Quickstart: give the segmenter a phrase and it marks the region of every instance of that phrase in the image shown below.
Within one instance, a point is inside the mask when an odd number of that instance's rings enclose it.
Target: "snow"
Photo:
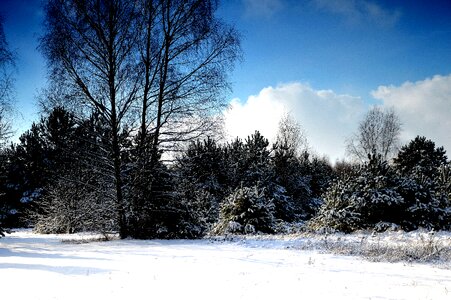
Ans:
[[[308,241],[320,244],[320,237],[297,237],[293,236],[194,240],[154,240],[150,241],[122,240],[84,243],[88,239],[92,239],[94,235],[39,235],[27,230],[20,230],[0,239],[0,273],[1,299],[196,299],[451,299],[451,269],[431,264],[371,262],[361,258],[322,253],[321,249],[311,250],[301,250]],[[396,242],[397,237],[407,243],[424,233],[408,235],[385,234],[381,239]],[[449,242],[450,234],[442,234],[441,238]],[[358,234],[349,238],[357,240],[361,238]],[[345,238],[337,234],[334,239]]]

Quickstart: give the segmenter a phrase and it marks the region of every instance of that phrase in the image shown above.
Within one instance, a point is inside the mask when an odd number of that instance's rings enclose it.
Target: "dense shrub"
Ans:
[[[369,162],[361,166],[356,173],[352,173],[335,181],[324,195],[325,202],[318,214],[310,223],[310,228],[319,229],[323,228],[347,232],[363,229],[374,229],[380,223],[397,224],[404,230],[413,230],[420,227],[440,229],[449,227],[449,198],[437,186],[435,182],[423,176],[421,180],[415,177],[403,176],[398,173],[377,155],[370,156]]]
[[[270,233],[274,232],[274,225],[275,221],[274,216],[274,206],[273,199],[268,198],[266,194],[266,190],[258,187],[257,185],[252,187],[241,187],[237,189],[225,199],[221,206],[220,214],[220,218],[214,232],[218,234],[237,233],[253,233],[257,232]]]
[[[437,176],[440,167],[447,164],[447,160],[446,153],[443,147],[436,148],[434,142],[423,137],[417,136],[414,140],[410,141],[407,145],[403,146],[394,160],[394,165],[400,174],[410,176],[414,176],[418,178],[425,177],[433,179]]]
[[[39,212],[34,211],[30,212],[30,217],[34,219],[34,231],[47,234],[84,232],[89,231],[106,233],[117,231],[117,225],[114,210],[115,204],[112,200],[111,193],[112,187],[104,186],[101,190],[90,188],[81,181],[69,181],[64,179],[60,179],[51,186],[47,187],[49,191],[40,202],[39,208]]]
[[[328,189],[324,196],[325,202],[321,208],[317,216],[312,220],[310,224],[315,230],[323,227],[346,232],[350,232],[358,229],[369,228],[381,221],[390,222],[395,222],[398,217],[399,209],[404,203],[404,199],[396,190],[396,176],[386,162],[383,162],[379,156],[374,155],[370,158],[369,162],[361,166],[357,175],[353,176],[348,176],[338,180]]]
[[[401,178],[401,182],[399,186],[400,191],[408,204],[406,224],[407,229],[414,229],[419,226],[437,228],[449,228],[450,208],[450,164],[447,160],[446,153],[443,147],[436,147],[434,142],[423,137],[418,136],[400,149],[398,155],[394,160],[394,166],[396,170]]]

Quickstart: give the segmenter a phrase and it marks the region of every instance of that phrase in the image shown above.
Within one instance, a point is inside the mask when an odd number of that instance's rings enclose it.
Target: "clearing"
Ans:
[[[39,235],[27,230],[18,230],[0,239],[0,271],[1,299],[185,299],[426,299],[451,299],[451,272],[447,261],[426,264],[401,262],[394,263],[369,261],[358,257],[323,253],[321,247],[315,246],[308,250],[306,245],[319,245],[318,237],[283,237],[188,240],[155,240],[149,241],[127,240],[117,240],[106,242],[85,242],[94,235]],[[440,236],[447,248],[450,244],[450,233]],[[360,240],[361,236],[351,236],[351,240]]]

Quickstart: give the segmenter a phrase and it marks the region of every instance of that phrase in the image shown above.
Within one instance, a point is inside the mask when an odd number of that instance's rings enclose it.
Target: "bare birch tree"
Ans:
[[[225,76],[239,55],[239,44],[238,35],[235,30],[218,20],[214,15],[218,5],[217,1],[193,0],[145,0],[140,2],[142,15],[140,19],[141,33],[139,45],[143,78],[141,116],[141,122],[140,131],[143,137],[150,134],[152,138],[151,144],[154,160],[160,148],[167,149],[175,142],[199,138],[203,133],[211,131],[217,124],[211,120],[225,105],[222,93],[229,86]]]
[[[279,122],[278,133],[277,131],[276,142],[277,146],[281,148],[286,150],[293,151],[293,153],[296,157],[300,157],[304,152],[308,151],[309,146],[305,132],[301,126],[289,113],[283,115]]]
[[[111,171],[114,181],[116,194],[115,198],[119,228],[121,237],[127,236],[122,172],[123,168],[121,150],[121,133],[131,107],[136,98],[139,85],[135,70],[136,64],[133,58],[133,48],[136,44],[135,8],[134,1],[60,0],[48,0],[46,7],[46,32],[41,42],[41,49],[47,58],[51,72],[51,78],[54,84],[65,87],[65,92],[79,99],[82,105],[87,106],[92,112],[96,112],[108,127],[110,135],[101,142],[108,147]]]
[[[7,42],[3,28],[3,20],[0,15],[0,144],[3,144],[7,138],[8,138],[12,135],[11,124],[9,118],[12,108],[13,88],[14,80],[13,76],[14,62],[14,55],[10,50]]]
[[[384,160],[390,160],[399,148],[399,138],[401,130],[401,122],[398,116],[393,109],[383,110],[379,107],[375,107],[370,110],[359,124],[358,131],[348,139],[346,145],[347,153],[353,158],[362,161],[368,160],[368,156],[372,154],[381,155]]]
[[[52,83],[60,98],[68,99],[75,108],[97,114],[108,127],[109,137],[102,140],[102,144],[107,146],[110,166],[116,189],[116,202],[120,237],[127,237],[127,224],[124,173],[124,152],[123,141],[138,133],[137,147],[144,160],[138,168],[153,168],[165,147],[174,143],[195,138],[214,127],[211,118],[225,104],[221,94],[228,86],[226,74],[239,54],[239,40],[234,29],[225,25],[215,17],[218,1],[192,0],[48,0],[46,6],[46,31],[41,43],[41,48],[47,59],[51,72]]]

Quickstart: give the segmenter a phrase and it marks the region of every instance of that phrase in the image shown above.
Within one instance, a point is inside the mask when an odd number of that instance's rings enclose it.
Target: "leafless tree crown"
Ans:
[[[10,137],[12,133],[10,119],[10,115],[12,111],[13,91],[14,80],[13,76],[14,68],[14,55],[10,50],[7,42],[3,28],[3,20],[0,15],[0,144],[2,144]]]
[[[391,109],[383,110],[379,107],[375,107],[370,110],[359,124],[358,131],[348,139],[346,145],[347,153],[353,158],[361,161],[365,161],[368,159],[368,155],[373,154],[381,155],[384,160],[390,160],[399,148],[399,138],[401,130],[401,122],[398,116],[392,108]]]
[[[299,157],[303,152],[308,150],[308,143],[306,135],[303,129],[299,123],[288,113],[287,113],[282,116],[279,122],[278,128],[278,132],[276,138],[276,142],[278,146],[283,148],[289,150],[293,151],[295,155]]]
[[[137,148],[150,159],[150,165],[154,165],[161,152],[175,143],[193,139],[214,129],[216,124],[212,120],[218,110],[224,106],[223,92],[228,86],[226,76],[239,54],[239,40],[236,31],[219,20],[214,15],[218,5],[217,1],[191,0],[48,0],[46,4],[46,30],[41,42],[41,49],[48,61],[52,86],[51,90],[58,91],[58,97],[69,101],[69,106],[99,116],[110,132],[104,143],[109,147],[112,171],[116,187],[119,224],[125,223],[122,179],[123,167],[122,159],[125,148],[121,146],[121,141],[126,137],[138,136]]]

